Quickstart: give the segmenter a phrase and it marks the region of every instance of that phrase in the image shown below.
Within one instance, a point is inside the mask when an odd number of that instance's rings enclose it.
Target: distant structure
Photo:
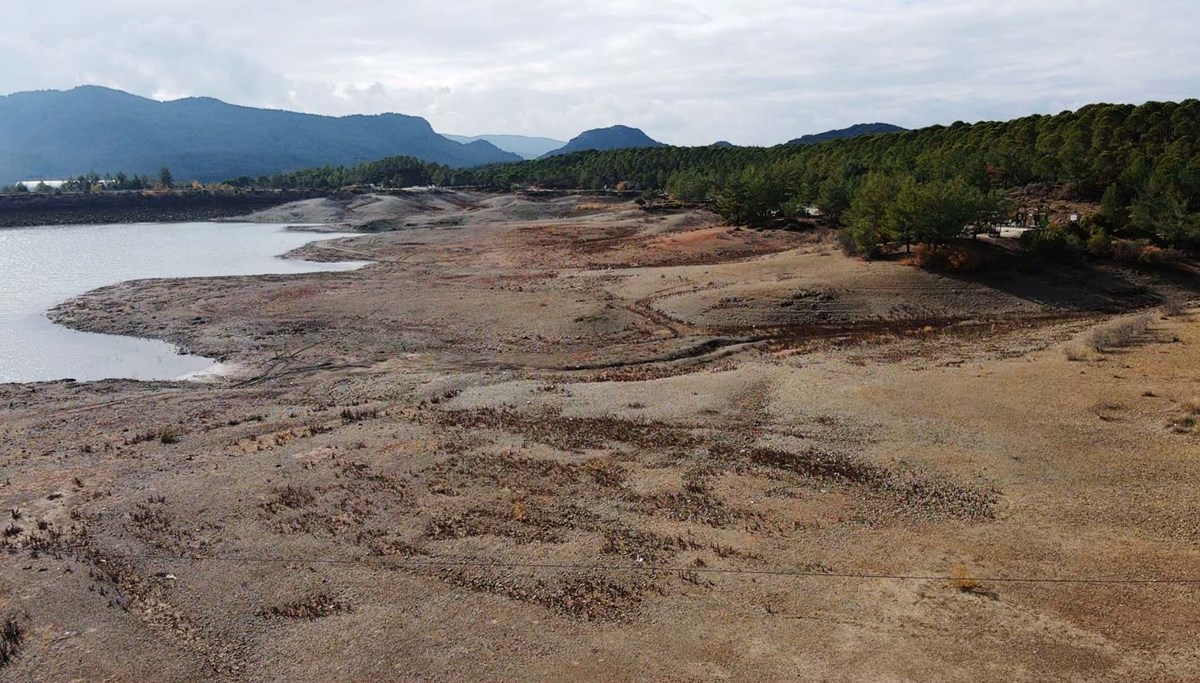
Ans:
[[[63,180],[26,180],[17,182],[16,185],[22,186],[31,191],[35,189],[40,183],[52,189],[60,189],[67,182]]]

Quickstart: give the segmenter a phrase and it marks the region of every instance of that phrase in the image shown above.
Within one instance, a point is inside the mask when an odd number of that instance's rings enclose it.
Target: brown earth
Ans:
[[[1082,265],[1053,271],[1002,253],[987,274],[965,279],[846,258],[820,235],[736,229],[703,212],[650,215],[614,200],[451,194],[415,199],[312,200],[260,215],[262,220],[329,221],[380,232],[304,248],[312,258],[370,258],[375,264],[351,273],[133,282],[98,290],[59,307],[54,316],[73,327],[166,339],[230,363],[236,375],[208,383],[67,382],[0,386],[0,502],[8,511],[0,560],[0,620],[12,618],[24,633],[4,680],[803,681],[1182,681],[1200,678],[1200,316],[1156,305],[1196,297],[1196,279]],[[1154,312],[1149,329],[1123,349],[1083,350],[1090,330],[1140,310]]]

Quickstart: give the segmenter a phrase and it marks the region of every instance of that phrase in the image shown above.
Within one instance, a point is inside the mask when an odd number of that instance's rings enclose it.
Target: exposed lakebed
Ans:
[[[0,383],[46,381],[70,378],[82,381],[116,378],[149,380],[173,379],[211,369],[214,360],[182,353],[166,342],[76,331],[54,323],[46,317],[46,311],[61,302],[99,287],[135,279],[285,274],[348,270],[362,266],[359,262],[321,263],[282,258],[278,256],[313,241],[341,237],[345,234],[288,230],[286,226],[254,223],[176,223],[39,227],[0,230]]]

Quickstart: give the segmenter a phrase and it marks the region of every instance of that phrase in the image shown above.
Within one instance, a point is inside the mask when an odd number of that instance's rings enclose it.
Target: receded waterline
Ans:
[[[48,381],[70,379],[81,381],[121,378],[144,380],[195,379],[231,371],[212,359],[180,353],[176,347],[163,341],[73,330],[48,320],[46,312],[60,303],[97,288],[133,280],[156,278],[183,278],[346,271],[366,265],[361,262],[322,263],[283,258],[279,256],[311,242],[353,236],[346,233],[322,233],[292,229],[295,225],[248,223],[152,223],[115,225],[34,227],[0,230],[0,383]]]

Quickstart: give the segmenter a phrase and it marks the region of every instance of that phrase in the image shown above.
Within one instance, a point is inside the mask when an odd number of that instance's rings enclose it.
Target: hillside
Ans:
[[[239,176],[256,176],[323,165],[348,165],[399,154],[458,168],[520,160],[519,156],[500,150],[484,140],[465,145],[440,137],[423,118],[394,114],[366,116],[331,117],[237,106],[206,97],[160,102],[105,88],[86,86],[67,91],[26,92],[0,97],[0,182],[37,178],[58,178],[94,171],[154,174],[161,166],[169,166],[178,180],[216,181]]]
[[[830,140],[846,139],[864,135],[872,135],[884,133],[901,132],[907,129],[891,124],[883,123],[865,123],[851,126],[847,128],[832,130],[820,133],[801,136],[788,142],[789,145],[799,145],[814,144]]]
[[[568,142],[562,147],[545,154],[541,158],[565,155],[576,152],[594,150],[615,150],[620,149],[665,147],[666,145],[651,138],[639,129],[618,125],[611,127],[586,131]]]
[[[453,141],[465,144],[469,144],[479,141],[485,141],[504,151],[513,153],[525,159],[534,159],[559,148],[567,143],[564,141],[550,138],[515,135],[508,135],[492,134],[476,136],[466,136],[443,134],[443,136]]]
[[[928,225],[932,208],[955,204],[944,200],[948,193],[966,197],[991,196],[1032,187],[1041,188],[1008,209],[1037,209],[1049,194],[1098,205],[1095,215],[1071,232],[1053,231],[1051,249],[1079,252],[1089,240],[1094,251],[1104,254],[1111,238],[1150,240],[1157,245],[1200,251],[1200,99],[1176,103],[1095,104],[1049,116],[1034,115],[1003,122],[958,123],[881,135],[865,135],[806,145],[780,145],[769,148],[720,147],[628,149],[476,169],[469,173],[474,184],[502,187],[516,184],[565,189],[597,189],[625,182],[645,190],[664,190],[685,202],[709,202],[728,220],[742,224],[795,215],[800,207],[817,206],[829,222],[859,231],[862,244],[895,238],[897,214],[882,209],[900,197],[929,204],[914,213],[913,226]],[[950,234],[966,222],[952,216],[945,223]]]

